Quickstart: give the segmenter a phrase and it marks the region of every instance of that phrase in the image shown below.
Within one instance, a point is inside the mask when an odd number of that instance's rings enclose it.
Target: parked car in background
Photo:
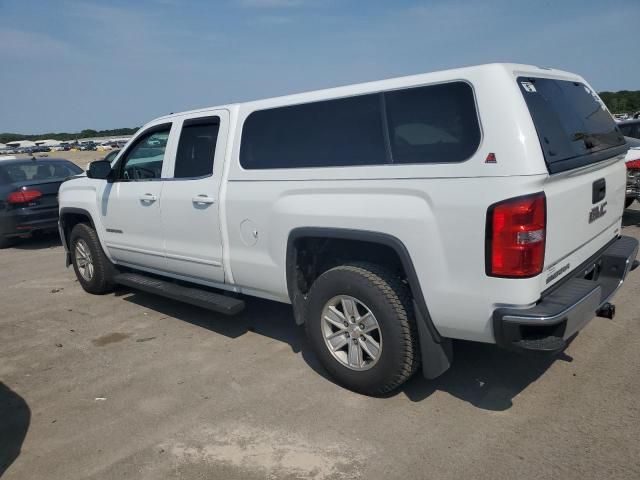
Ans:
[[[632,204],[634,200],[640,200],[640,139],[626,137],[626,140],[630,147],[625,157],[625,161],[627,169],[627,180],[625,206],[626,209]]]
[[[636,139],[640,139],[640,119],[634,119],[618,123],[618,126],[625,137],[631,137]]]
[[[13,244],[18,238],[30,236],[36,232],[57,230],[58,214],[58,201],[57,196],[60,185],[68,178],[82,173],[82,169],[69,161],[62,159],[19,159],[0,161],[0,248],[5,248]]]
[[[70,146],[68,143],[63,142],[53,148],[54,151],[69,151],[71,147]]]

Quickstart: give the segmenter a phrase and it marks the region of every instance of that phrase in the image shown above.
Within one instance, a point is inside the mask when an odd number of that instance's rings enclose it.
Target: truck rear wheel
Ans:
[[[383,395],[396,389],[414,374],[418,367],[420,359],[417,334],[408,287],[398,278],[380,266],[367,263],[354,263],[333,268],[322,274],[313,284],[310,291],[306,322],[307,337],[323,365],[338,383],[356,392],[376,396]]]
[[[112,280],[114,272],[114,267],[104,253],[95,230],[88,225],[83,223],[78,223],[73,229],[70,236],[70,250],[73,267],[79,282],[84,290],[93,294],[102,294],[111,292],[115,288]]]

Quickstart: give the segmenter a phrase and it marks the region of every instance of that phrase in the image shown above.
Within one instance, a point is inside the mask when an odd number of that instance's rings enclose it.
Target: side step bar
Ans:
[[[119,284],[136,289],[186,303],[217,312],[228,315],[235,315],[244,309],[245,305],[244,301],[231,297],[211,292],[203,289],[191,287],[187,287],[152,277],[134,273],[122,273],[115,276],[114,281]]]

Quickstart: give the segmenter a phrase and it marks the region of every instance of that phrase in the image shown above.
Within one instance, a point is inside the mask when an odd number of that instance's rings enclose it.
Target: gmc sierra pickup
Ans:
[[[370,395],[383,395],[404,383],[421,365],[424,376],[433,379],[448,368],[453,358],[452,338],[492,343],[521,352],[557,352],[595,316],[612,317],[615,311],[610,299],[636,263],[637,240],[620,235],[625,197],[625,139],[594,90],[581,76],[557,70],[517,64],[492,64],[386,80],[163,116],[143,126],[112,162],[93,162],[86,176],[65,182],[60,190],[60,234],[80,284],[88,293],[103,294],[122,284],[232,315],[244,307],[243,294],[291,304],[295,321],[305,325],[310,344],[327,371],[345,387]]]

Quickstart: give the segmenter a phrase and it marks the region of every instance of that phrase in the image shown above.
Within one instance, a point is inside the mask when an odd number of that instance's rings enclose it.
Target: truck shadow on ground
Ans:
[[[31,412],[27,404],[23,398],[0,381],[0,477],[4,476],[3,475],[20,454],[23,442],[30,424]]]
[[[425,380],[420,371],[398,391],[388,396],[403,394],[412,401],[421,402],[437,391],[444,391],[479,408],[492,411],[503,411],[512,407],[512,399],[538,378],[557,360],[572,361],[565,353],[555,357],[527,357],[509,352],[492,345],[459,341],[454,343],[454,362],[447,372],[435,380]],[[122,289],[117,292],[127,301],[237,340],[248,331],[288,344],[294,353],[299,353],[312,370],[333,383],[306,341],[304,328],[295,325],[290,305],[247,297],[245,311],[234,317],[229,317],[149,294]]]
[[[546,372],[555,361],[571,362],[573,359],[565,353],[555,356],[526,356],[507,351],[494,345],[474,342],[456,341],[454,345],[454,361],[449,370],[435,380],[425,380],[419,371],[403,388],[404,393],[413,401],[420,401],[436,391],[444,391],[479,408],[494,411],[503,411],[511,408],[513,399]]]

